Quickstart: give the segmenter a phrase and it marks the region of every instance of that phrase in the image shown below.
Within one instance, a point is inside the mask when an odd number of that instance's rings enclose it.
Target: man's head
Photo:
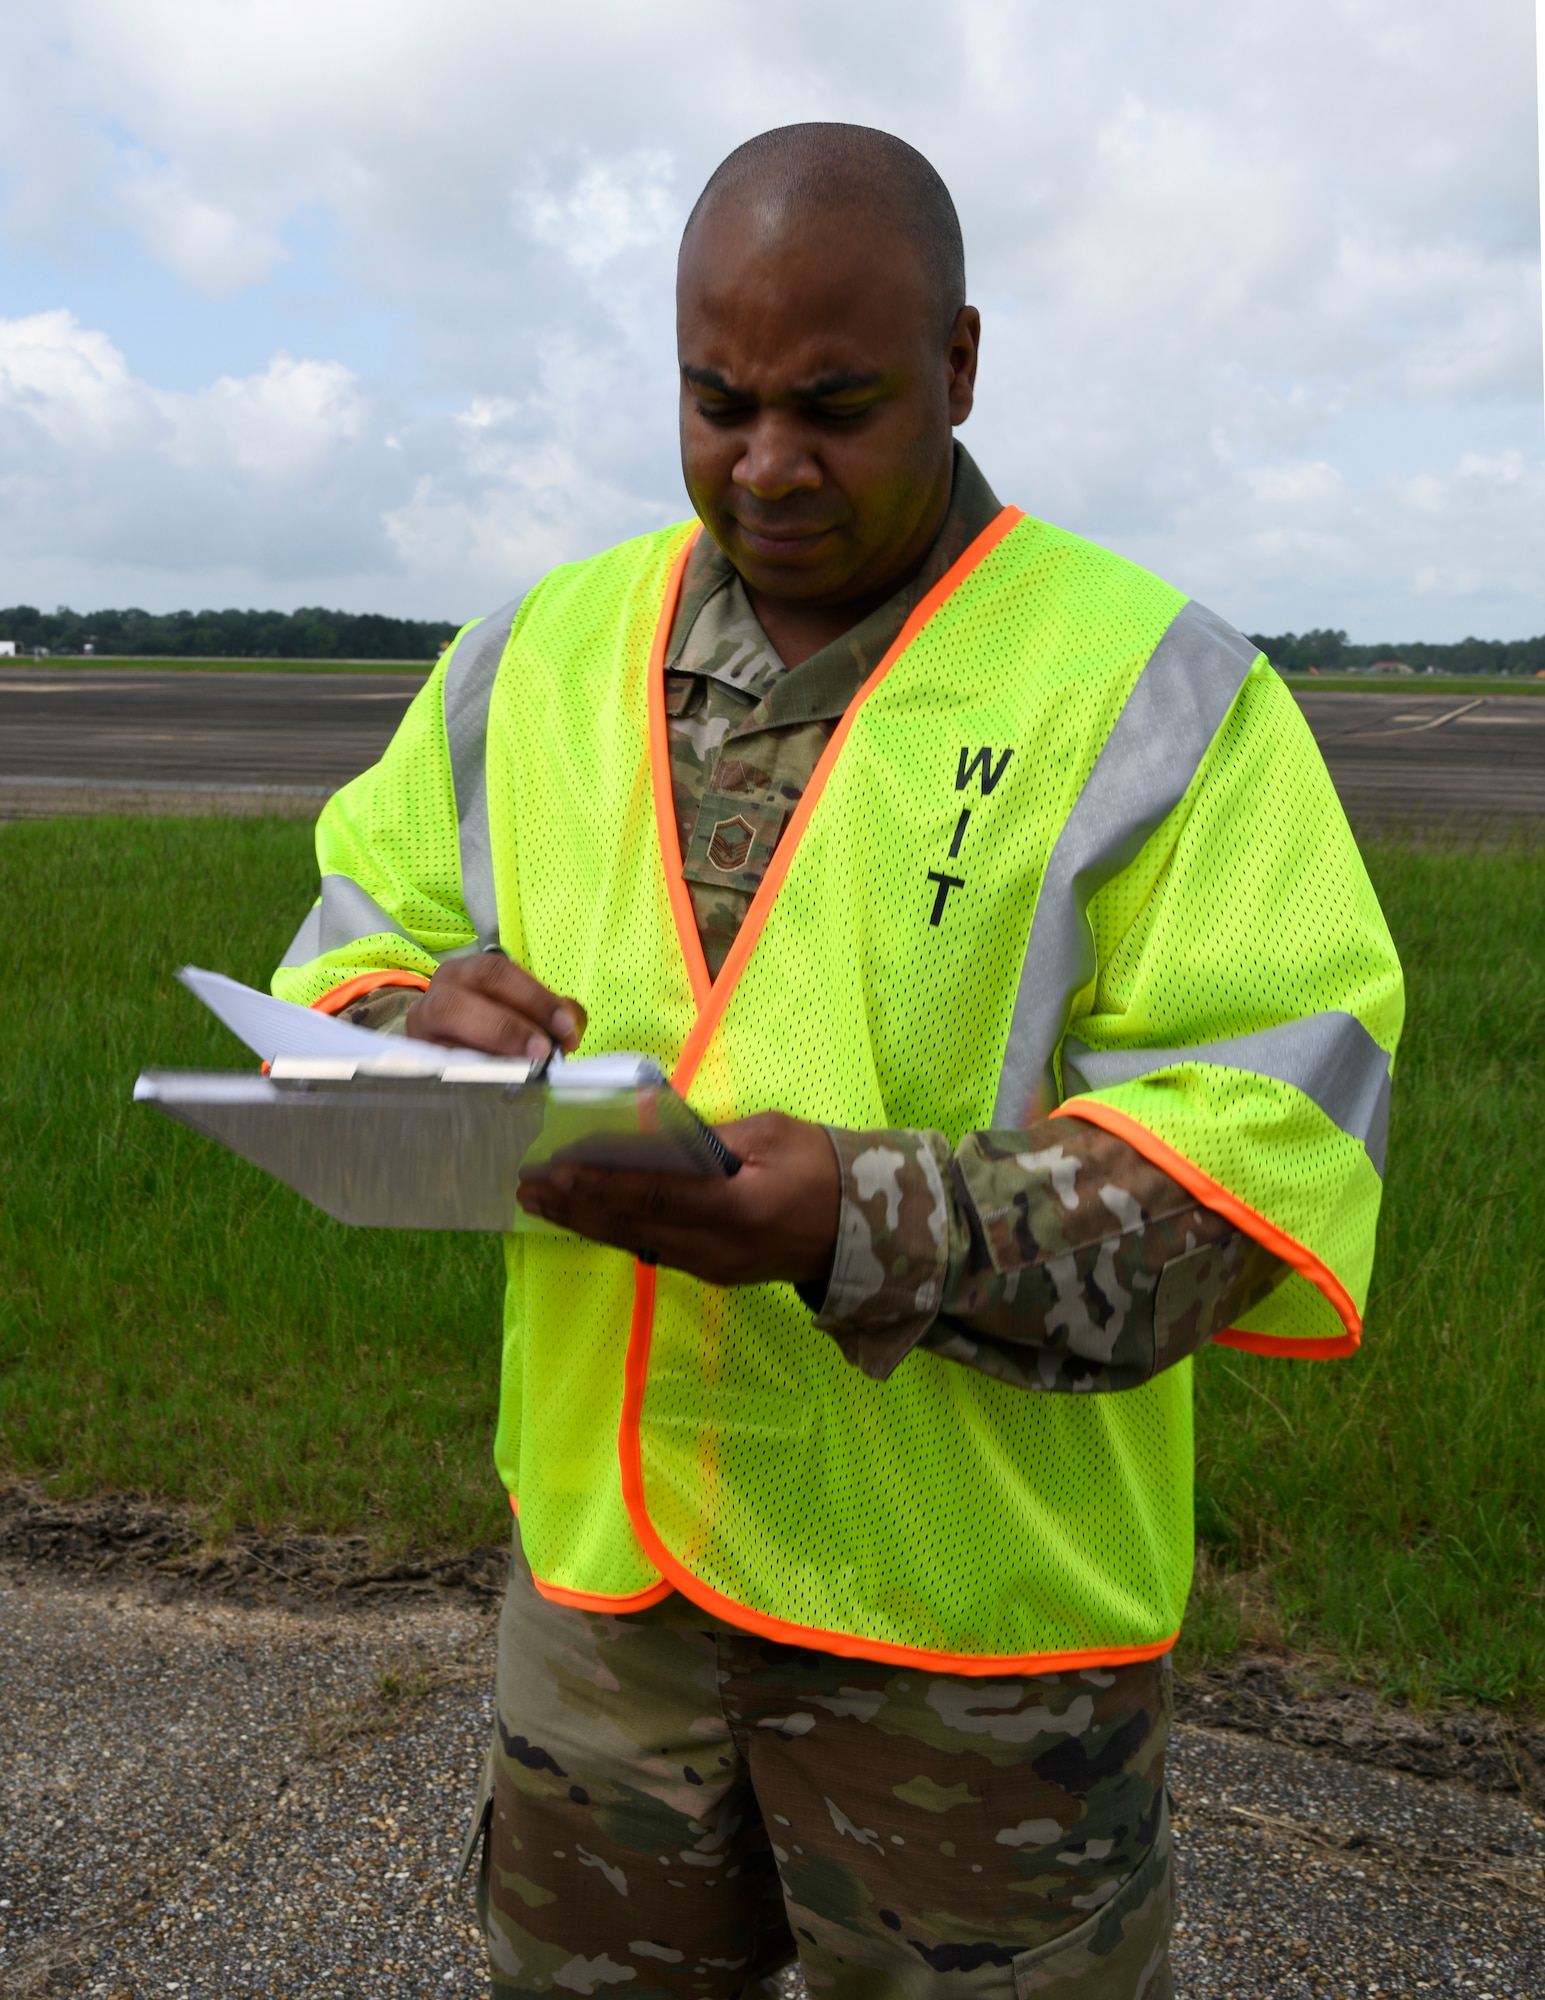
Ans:
[[[966,302],[959,222],[946,187],[922,154],[887,133],[843,124],[805,124],[764,133],[733,152],[712,176],[687,223],[678,264],[678,300],[683,468],[695,509],[757,595],[819,607],[862,606],[888,594],[921,562],[947,510],[952,469],[951,428],[970,414],[980,320]]]

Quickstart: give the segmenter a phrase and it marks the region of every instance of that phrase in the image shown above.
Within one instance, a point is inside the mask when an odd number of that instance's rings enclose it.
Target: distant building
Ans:
[[[15,657],[17,653],[17,646],[15,640],[0,640],[0,656],[7,657]]]
[[[1413,674],[1417,670],[1409,664],[1398,660],[1384,660],[1372,662],[1369,671],[1375,672]]]

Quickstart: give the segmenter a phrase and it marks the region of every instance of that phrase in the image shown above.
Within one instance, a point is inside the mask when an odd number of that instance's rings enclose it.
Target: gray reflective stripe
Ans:
[[[322,879],[320,900],[305,917],[281,964],[281,968],[306,964],[324,952],[337,950],[365,937],[383,934],[400,936],[414,943],[418,942],[372,898],[360,884],[344,875],[330,875]]]
[[[1077,995],[1096,972],[1096,952],[1087,910],[1096,893],[1134,860],[1149,837],[1180,802],[1257,656],[1257,648],[1218,617],[1193,600],[1178,613],[1151,654],[1105,742],[1053,849],[1038,895],[1005,1050],[993,1115],[994,1128],[1016,1127],[1055,1108],[1057,1093],[1054,1058]]]
[[[1186,1064],[1217,1065],[1260,1075],[1292,1086],[1311,1099],[1343,1132],[1362,1143],[1381,1178],[1386,1154],[1391,1079],[1390,1058],[1355,1017],[1343,1011],[1328,1011],[1251,1034],[1185,1048],[1095,1052],[1069,1034],[1063,1045],[1063,1071],[1070,1090],[1098,1091]]]
[[[362,886],[351,878],[338,874],[322,878],[319,908],[319,952],[335,951],[363,938],[380,934],[398,935],[416,944],[410,933],[384,910]]]
[[[307,964],[321,953],[321,911],[319,903],[312,906],[303,920],[280,963],[281,969]]]
[[[443,686],[444,721],[454,786],[459,831],[463,903],[481,948],[498,943],[498,923],[493,875],[486,789],[486,732],[491,695],[510,632],[523,599],[516,599],[471,628],[457,644],[447,665]]]

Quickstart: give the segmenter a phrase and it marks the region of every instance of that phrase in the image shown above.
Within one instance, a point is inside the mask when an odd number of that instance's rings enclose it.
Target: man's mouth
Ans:
[[[834,531],[833,524],[800,524],[758,525],[738,518],[736,525],[745,544],[754,551],[776,557],[796,554],[813,547]]]

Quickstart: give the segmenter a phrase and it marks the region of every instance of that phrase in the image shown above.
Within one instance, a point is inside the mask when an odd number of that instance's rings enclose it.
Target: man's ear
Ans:
[[[947,342],[946,362],[949,373],[949,413],[952,427],[962,425],[971,413],[974,402],[974,389],[979,353],[981,324],[979,310],[966,304],[957,314]]]

